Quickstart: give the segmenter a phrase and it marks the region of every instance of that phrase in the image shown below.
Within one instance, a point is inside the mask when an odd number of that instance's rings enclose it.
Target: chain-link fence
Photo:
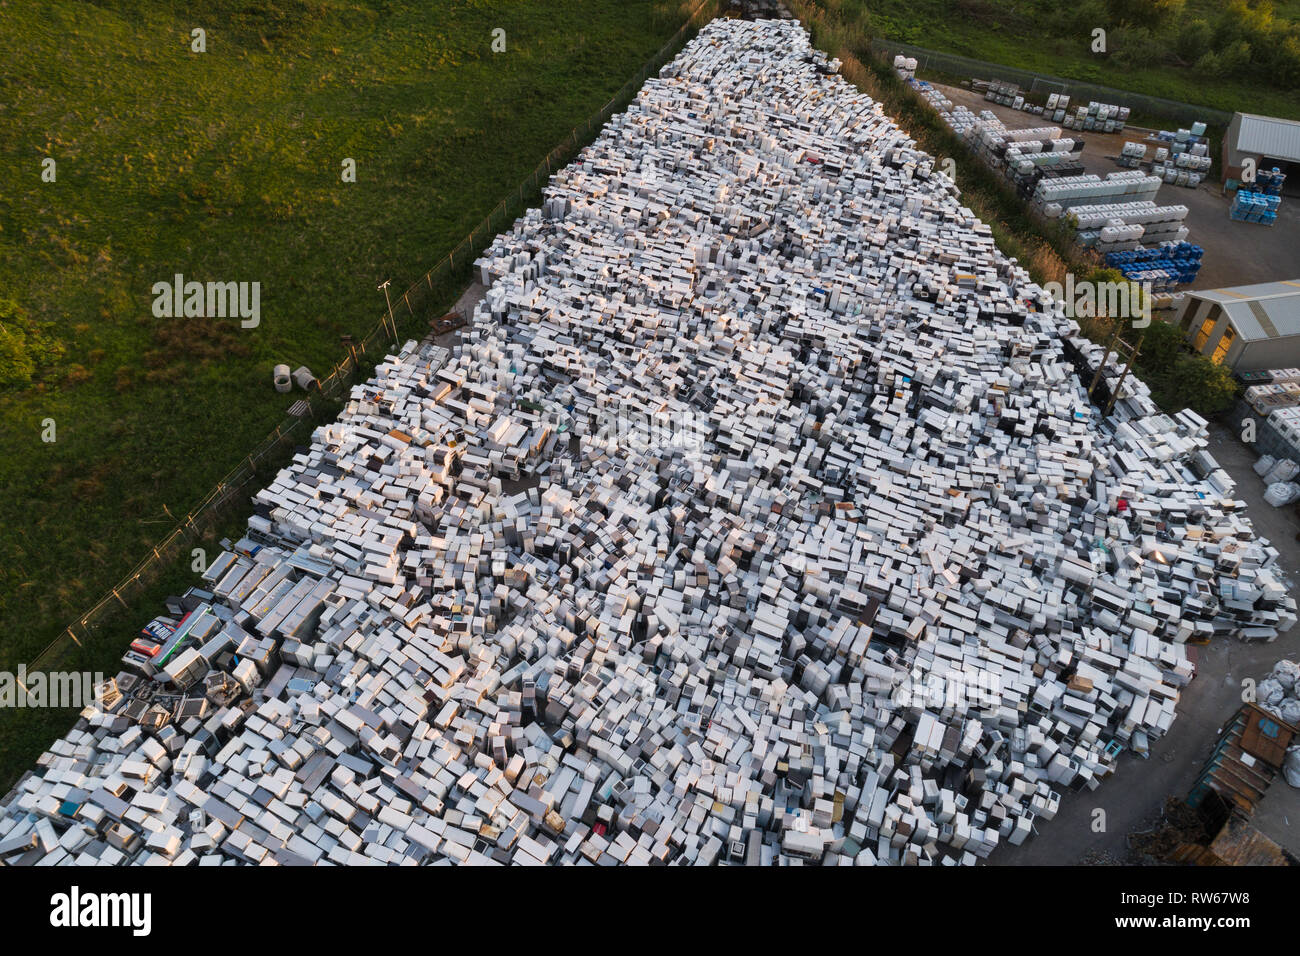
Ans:
[[[898,54],[917,59],[917,70],[1014,83],[1030,93],[1046,96],[1052,93],[1067,93],[1075,105],[1091,100],[1128,107],[1137,115],[1147,118],[1162,118],[1189,125],[1194,122],[1203,121],[1210,125],[1226,126],[1233,114],[1225,111],[1128,91],[1088,82],[1069,79],[928,49],[887,39],[872,39],[871,52],[890,61]]]
[[[411,337],[421,337],[428,324],[466,282],[474,259],[503,228],[524,212],[555,171],[563,167],[582,147],[591,142],[616,111],[630,102],[643,83],[679,51],[702,23],[715,16],[718,0],[700,0],[672,38],[594,114],[556,146],[527,178],[446,255],[399,296],[367,335],[349,346],[347,355],[312,388],[299,415],[289,414],[248,456],[223,479],[103,598],[63,630],[29,665],[29,671],[51,670],[92,644],[130,603],[144,596],[148,587],[214,528],[243,514],[252,495],[286,460],[295,445],[305,443],[321,416],[333,417],[335,405],[391,347]]]

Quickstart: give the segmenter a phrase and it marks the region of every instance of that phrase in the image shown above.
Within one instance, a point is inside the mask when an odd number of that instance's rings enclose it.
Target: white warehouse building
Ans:
[[[1177,322],[1195,350],[1236,371],[1253,371],[1262,369],[1300,365],[1300,278],[1231,288],[1187,292]]]

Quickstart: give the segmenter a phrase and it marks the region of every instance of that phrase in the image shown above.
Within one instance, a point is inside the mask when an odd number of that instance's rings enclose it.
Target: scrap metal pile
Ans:
[[[796,23],[715,21],[689,45],[479,260],[489,292],[453,352],[410,344],[353,393],[345,411],[258,496],[248,537],[208,567],[204,582],[127,654],[139,680],[123,675],[10,795],[0,817],[0,859],[57,862],[972,863],[1054,815],[1063,790],[1097,785],[1120,751],[1166,731],[1191,671],[1185,640],[1269,634],[1292,624],[1295,608],[1206,447],[1200,418],[1161,415],[1131,377],[1109,425],[1090,407],[1076,370],[1099,358],[960,201],[955,188],[869,98],[845,83]]]

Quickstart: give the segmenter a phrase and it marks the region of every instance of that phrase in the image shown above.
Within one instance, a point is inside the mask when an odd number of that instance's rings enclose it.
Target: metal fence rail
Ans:
[[[49,669],[93,643],[133,599],[140,597],[160,574],[215,526],[239,513],[268,475],[286,459],[286,452],[307,440],[321,414],[333,415],[331,404],[344,398],[372,359],[380,361],[390,347],[410,337],[419,337],[436,310],[456,289],[456,279],[467,275],[474,259],[497,233],[526,210],[529,200],[584,146],[590,142],[614,114],[633,98],[645,81],[677,53],[699,26],[714,15],[719,0],[699,0],[679,29],[602,108],[577,127],[539,163],[537,167],[447,254],[396,298],[367,335],[350,346],[347,355],[319,382],[307,398],[309,412],[301,417],[289,415],[231,471],[112,589],[55,637],[27,667],[32,671]]]
[[[1079,99],[1094,100],[1128,107],[1135,112],[1148,117],[1163,117],[1185,123],[1200,121],[1213,125],[1226,126],[1233,114],[1229,112],[1110,87],[1085,81],[1074,80],[1017,68],[954,54],[945,53],[886,39],[873,39],[870,45],[873,53],[890,59],[897,54],[915,58],[921,71],[932,70],[952,74],[1012,82],[1035,94],[1066,93],[1076,105]]]

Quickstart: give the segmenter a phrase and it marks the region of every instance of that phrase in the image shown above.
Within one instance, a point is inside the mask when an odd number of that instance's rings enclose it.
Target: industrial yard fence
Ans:
[[[392,299],[391,311],[386,310],[369,334],[349,345],[347,354],[309,393],[299,415],[289,414],[255,449],[233,469],[103,598],[70,624],[28,664],[29,671],[51,670],[89,647],[133,601],[146,596],[147,588],[224,521],[239,515],[262,482],[288,459],[286,452],[305,442],[322,416],[334,417],[336,403],[344,399],[355,382],[392,347],[407,338],[419,337],[469,274],[474,259],[503,228],[524,212],[530,199],[538,194],[550,177],[596,136],[609,119],[632,99],[643,83],[679,51],[702,23],[714,16],[719,0],[699,0],[677,32],[604,106],[571,132],[536,168],[448,253],[400,295]]]
[[[953,54],[945,53],[891,40],[873,39],[870,44],[873,53],[889,60],[899,54],[916,59],[918,71],[931,71],[983,79],[994,79],[1018,84],[1022,89],[1038,94],[1064,93],[1070,96],[1074,105],[1080,100],[1093,100],[1129,107],[1134,113],[1151,118],[1161,117],[1188,124],[1202,120],[1211,125],[1226,126],[1233,116],[1230,112],[1204,107],[1087,82],[1058,77]]]

